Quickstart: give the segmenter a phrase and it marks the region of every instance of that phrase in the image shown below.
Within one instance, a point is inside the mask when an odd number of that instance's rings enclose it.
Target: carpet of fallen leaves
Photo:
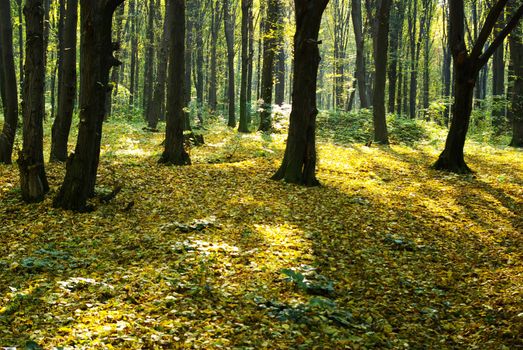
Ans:
[[[20,201],[17,167],[0,165],[0,347],[83,349],[215,349],[371,349],[375,348],[414,349],[512,349],[523,347],[523,165],[521,151],[472,144],[467,147],[467,160],[477,174],[463,177],[429,169],[442,145],[419,144],[413,148],[397,145],[387,148],[358,145],[339,146],[320,141],[318,177],[323,187],[306,188],[269,180],[281,160],[285,136],[239,135],[224,129],[206,134],[206,146],[191,149],[193,167],[168,167],[157,164],[163,135],[113,121],[105,126],[98,190],[105,194],[119,184],[124,188],[113,201],[104,204],[93,200],[97,211],[81,215],[52,208],[51,202],[64,175],[64,164],[47,165],[52,192],[42,204],[26,205]]]

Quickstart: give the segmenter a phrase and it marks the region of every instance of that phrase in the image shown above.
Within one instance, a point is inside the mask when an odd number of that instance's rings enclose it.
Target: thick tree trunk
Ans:
[[[32,203],[42,201],[49,188],[44,166],[43,143],[44,95],[44,84],[45,76],[43,31],[44,33],[44,16],[42,0],[26,0],[24,10],[26,25],[26,60],[24,70],[25,80],[23,94],[23,149],[17,162],[20,170],[21,190],[22,197],[25,202]]]
[[[169,6],[170,15],[173,21],[171,28],[170,62],[169,66],[168,87],[167,112],[167,122],[165,148],[159,163],[174,165],[189,165],[191,162],[188,154],[184,148],[184,136],[183,136],[185,116],[184,108],[185,104],[184,94],[185,62],[185,42],[186,38],[185,33],[185,0],[167,0],[171,2]]]
[[[0,0],[0,42],[2,58],[2,64],[0,67],[3,71],[3,83],[5,94],[3,101],[5,114],[3,129],[0,135],[0,163],[11,164],[12,160],[12,154],[18,119],[18,99],[15,66],[13,54],[13,40],[11,15],[10,0]]]
[[[87,204],[87,199],[94,195],[96,177],[99,161],[101,139],[107,93],[107,89],[111,88],[109,82],[109,73],[111,68],[120,63],[114,58],[113,53],[119,44],[112,43],[112,17],[117,7],[124,0],[80,0],[81,8],[81,31],[80,100],[80,118],[78,138],[75,153],[69,157],[64,181],[54,202],[55,207],[77,211],[86,211],[91,209]]]
[[[266,132],[270,132],[272,129],[272,107],[273,97],[274,75],[274,61],[277,45],[277,39],[279,35],[279,27],[278,18],[281,12],[281,4],[280,0],[268,0],[267,13],[264,36],[263,53],[263,66],[262,71],[261,94],[262,103],[260,115],[260,122],[259,131]]]
[[[240,98],[240,114],[239,127],[238,132],[247,133],[249,132],[248,115],[250,111],[248,103],[248,95],[247,97],[248,89],[249,57],[249,23],[250,9],[252,5],[252,0],[242,0],[241,4],[242,10],[242,14],[241,37],[242,41],[241,54],[241,75]]]
[[[361,0],[352,0],[352,15],[356,46],[356,76],[360,102],[360,108],[370,108],[369,101],[367,94],[367,84],[365,64],[365,51],[364,53],[365,44],[363,35],[362,22]]]
[[[284,158],[279,169],[272,178],[276,180],[284,180],[291,183],[302,184],[308,186],[316,186],[320,183],[316,178],[316,163],[317,159],[315,134],[316,130],[316,117],[318,113],[316,102],[317,74],[320,61],[318,36],[322,15],[329,0],[295,0],[296,18],[296,33],[294,39],[294,68],[292,112],[291,111],[289,133]]]
[[[377,30],[375,38],[375,78],[373,98],[373,110],[374,138],[375,142],[382,144],[389,144],[386,120],[385,100],[387,68],[388,48],[389,26],[389,17],[391,4],[391,0],[381,0],[381,4],[378,10],[378,17]]]
[[[224,21],[225,33],[227,48],[228,76],[228,126],[233,128],[236,126],[235,107],[235,80],[234,57],[235,56],[234,49],[234,19],[235,17],[230,7],[230,0],[223,0],[224,14]]]
[[[73,114],[76,95],[76,86],[77,82],[76,71],[76,54],[77,32],[78,6],[78,0],[68,0],[65,18],[65,22],[63,42],[64,47],[61,78],[61,86],[59,90],[57,115],[52,127],[52,139],[50,160],[63,162],[67,160],[68,146],[68,140]]]

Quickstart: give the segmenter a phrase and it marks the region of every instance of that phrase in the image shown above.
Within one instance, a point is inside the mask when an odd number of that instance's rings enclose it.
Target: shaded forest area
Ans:
[[[523,347],[523,238],[523,164],[520,151],[523,144],[523,2],[516,0],[163,0],[0,0],[0,347],[28,349],[170,349],[177,348],[288,349],[379,349],[416,348],[510,349]]]

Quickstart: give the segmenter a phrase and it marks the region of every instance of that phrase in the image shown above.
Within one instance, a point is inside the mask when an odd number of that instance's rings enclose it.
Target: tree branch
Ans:
[[[471,53],[469,57],[473,60],[477,59],[480,55],[493,29],[497,22],[500,15],[508,1],[509,0],[499,0],[492,8],[489,13],[487,17],[480,33],[475,43]]]
[[[481,69],[488,61],[510,33],[511,31],[515,29],[523,15],[523,4],[519,6],[519,7],[509,22],[505,27],[498,35],[484,53],[479,57],[478,61],[477,70]]]

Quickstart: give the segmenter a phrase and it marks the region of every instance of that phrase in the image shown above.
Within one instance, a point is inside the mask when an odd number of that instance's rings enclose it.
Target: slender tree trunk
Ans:
[[[209,89],[209,108],[213,114],[217,109],[217,51],[218,33],[220,29],[221,25],[222,11],[220,5],[222,1],[217,1],[215,4],[214,13],[212,16],[212,25],[211,40],[210,51],[211,49],[210,58],[210,66]]]
[[[230,7],[230,0],[223,0],[224,13],[224,17],[225,23],[224,23],[227,48],[228,76],[228,126],[233,128],[236,126],[235,107],[235,81],[234,58],[235,55],[234,50],[234,29],[235,17],[231,8]]]
[[[44,16],[42,0],[26,0],[24,10],[26,25],[26,51],[27,55],[24,68],[25,78],[23,94],[23,149],[17,162],[20,170],[21,193],[24,201],[30,203],[42,201],[49,188],[44,166],[43,145],[44,93],[45,70],[44,61],[44,43],[43,39],[44,25]]]
[[[91,209],[87,204],[87,199],[94,195],[100,151],[101,140],[107,93],[107,89],[111,88],[109,82],[109,72],[112,67],[119,64],[112,54],[119,45],[112,43],[112,18],[117,6],[121,4],[124,0],[80,0],[81,16],[81,62],[80,69],[81,73],[80,86],[80,119],[78,137],[75,152],[68,159],[64,181],[54,202],[55,207],[77,211],[87,211]]]
[[[131,0],[129,8],[129,15],[131,18],[131,49],[130,56],[131,54],[130,70],[129,93],[129,103],[130,107],[134,107],[136,97],[135,94],[135,89],[137,77],[137,61],[138,39],[137,26],[138,16],[137,5],[136,0]]]
[[[190,157],[184,148],[184,139],[183,135],[185,119],[185,115],[184,108],[185,104],[184,93],[185,88],[183,83],[186,75],[184,71],[186,66],[185,62],[185,43],[186,39],[185,30],[185,0],[170,0],[169,10],[173,23],[171,27],[170,62],[169,67],[168,88],[167,111],[167,126],[166,133],[165,148],[159,163],[175,165],[190,165]]]
[[[276,75],[275,98],[275,104],[282,106],[284,102],[285,98],[285,87],[286,81],[285,83],[286,71],[286,54],[284,44],[282,40],[281,45],[278,53],[276,69]],[[342,84],[340,84],[340,89],[341,91]]]
[[[240,119],[238,132],[249,133],[248,115],[250,111],[248,104],[248,83],[249,61],[249,31],[250,9],[252,5],[252,0],[242,0],[241,4],[242,10],[242,16],[241,37],[242,41],[241,56],[241,75],[240,98]]]
[[[11,14],[10,0],[0,0],[0,42],[2,58],[2,64],[0,67],[3,71],[3,83],[5,94],[3,101],[5,114],[4,115],[4,123],[2,132],[0,135],[0,163],[11,164],[12,160],[12,154],[18,119],[18,100],[17,87],[13,49],[13,40]]]
[[[77,23],[78,15],[78,0],[67,0],[67,7],[65,16],[63,44],[64,46],[61,77],[58,100],[58,106],[57,115],[54,121],[52,131],[52,139],[50,160],[63,162],[67,160],[68,146],[68,140],[73,114],[76,95],[76,86],[77,82],[76,71]]]
[[[203,31],[205,23],[204,22],[204,16],[203,1],[199,1],[198,6],[196,32],[196,91],[197,113],[197,117],[199,123],[202,127],[204,123],[203,116],[203,110],[204,88],[204,74],[203,70],[204,66],[204,43],[203,39],[204,31]]]
[[[247,121],[247,125],[251,125],[251,115],[250,111],[251,111],[253,88],[253,80],[254,58],[254,26],[253,7],[252,2],[249,8],[249,22],[248,26],[249,26],[248,30],[249,34],[249,44],[248,59],[249,63],[248,67],[247,88],[247,100],[248,106]]]
[[[169,53],[170,36],[172,24],[171,12],[169,8],[170,4],[170,1],[166,1],[166,7],[164,21],[162,38],[160,48],[158,55],[158,66],[157,68],[158,76],[154,85],[153,101],[150,110],[150,114],[148,117],[148,127],[154,131],[157,127],[159,119],[164,119],[165,107],[165,91]]]
[[[24,72],[23,61],[24,63],[24,49],[23,20],[23,7],[22,0],[17,0],[18,12],[18,17],[19,21],[18,26],[18,31],[19,59],[19,77],[21,86],[21,90],[23,90]]]
[[[505,64],[504,45],[500,45],[493,56],[492,63],[492,92],[494,103],[492,111],[492,121],[494,129],[499,133],[505,123],[505,107],[506,103],[505,86]],[[504,19],[504,13],[502,13],[500,19],[494,29],[494,35],[497,35],[503,29]]]
[[[279,34],[279,25],[278,21],[281,11],[281,4],[280,0],[268,0],[267,15],[266,19],[264,36],[263,38],[264,42],[262,78],[261,94],[261,98],[263,101],[260,116],[260,123],[259,130],[265,132],[270,132],[272,128],[272,107],[273,95],[274,73],[274,61],[277,45],[276,40]]]
[[[319,185],[316,175],[316,163],[317,159],[315,134],[316,130],[316,117],[318,113],[316,102],[316,95],[318,68],[320,61],[318,36],[323,12],[329,0],[295,0],[296,18],[296,33],[294,39],[294,71],[292,108],[289,132],[285,154],[281,166],[272,179],[283,180],[291,183],[302,184],[308,186],[315,186]]]
[[[361,108],[370,108],[367,92],[367,84],[365,64],[365,50],[364,52],[365,45],[362,26],[362,21],[361,0],[352,0],[352,16],[356,45],[356,74],[360,103]]]
[[[154,0],[149,0],[148,17],[148,21],[146,33],[146,54],[144,68],[143,102],[144,112],[144,118],[149,125],[149,117],[151,114],[153,95],[153,79],[154,67],[153,69],[155,53],[155,32],[154,28],[155,10],[155,5]]]
[[[387,69],[389,26],[389,17],[391,4],[391,0],[381,0],[381,4],[378,11],[378,19],[375,46],[376,50],[375,55],[375,78],[373,98],[373,111],[374,133],[374,138],[377,143],[384,144],[389,144],[386,120],[385,98]]]
[[[400,54],[399,47],[403,32],[403,24],[404,14],[402,1],[393,1],[394,10],[392,13],[392,19],[390,37],[390,56],[388,72],[389,88],[388,107],[389,113],[396,113],[396,98],[398,75],[398,66]]]

